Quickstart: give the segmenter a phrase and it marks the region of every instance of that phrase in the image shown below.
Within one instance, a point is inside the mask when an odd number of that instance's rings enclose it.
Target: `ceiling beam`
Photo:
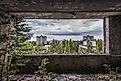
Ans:
[[[108,16],[119,15],[121,14],[121,12],[9,12],[10,14],[18,16],[21,16],[25,18],[33,18],[31,19],[35,18],[36,20],[36,18],[41,19],[45,18],[43,19],[50,19],[48,18],[53,19],[55,18],[56,20],[57,18],[62,19],[60,18],[65,19],[63,18],[67,19],[71,19],[69,18],[74,19],[83,19],[87,18],[90,19],[94,19],[103,18]]]

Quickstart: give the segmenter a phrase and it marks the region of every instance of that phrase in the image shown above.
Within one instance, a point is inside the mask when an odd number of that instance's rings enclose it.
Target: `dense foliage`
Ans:
[[[26,48],[27,44],[23,43],[30,38],[29,30],[30,32],[31,28],[29,27],[24,26],[27,24],[23,24],[21,23],[25,21],[21,18],[18,18],[14,16],[10,16],[9,21],[9,23],[8,32],[6,36],[7,42],[6,53],[5,64],[4,68],[5,72],[5,75],[7,79],[7,81],[9,81],[11,76],[15,74],[17,73],[15,72],[18,72],[20,67],[24,66],[28,61],[29,60],[23,59],[23,56],[21,55],[25,54],[23,53],[30,49]]]
[[[53,40],[49,48],[49,53],[55,53],[62,54],[66,54],[69,53],[67,54],[72,53],[78,53],[80,41],[74,41],[70,39],[71,40],[62,40],[64,41]]]
[[[48,58],[44,58],[44,60],[43,58],[39,67],[38,65],[38,70],[34,72],[37,74],[43,79],[45,75],[46,76],[51,77],[52,78],[56,76],[57,74],[52,72],[48,72],[47,70],[47,66],[49,63],[49,59]]]
[[[103,53],[104,51],[104,44],[102,40],[100,39],[99,38],[96,42],[96,49],[97,53]]]

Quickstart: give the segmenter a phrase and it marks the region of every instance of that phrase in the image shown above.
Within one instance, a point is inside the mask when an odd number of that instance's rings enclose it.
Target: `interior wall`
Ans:
[[[114,68],[119,67],[118,72],[118,73],[121,72],[121,56],[105,55],[26,55],[25,58],[27,58],[31,60],[25,67],[20,68],[20,69],[19,73],[22,74],[20,73],[26,74],[24,73],[29,74],[33,74],[35,70],[36,72],[39,65],[41,65],[41,62],[43,58],[48,58],[50,63],[47,65],[48,71],[57,73],[61,73],[61,74],[65,73],[69,74],[67,73],[74,73],[93,74],[100,73],[104,73],[108,72],[106,71],[104,66],[103,65],[103,64],[107,64]]]
[[[110,54],[119,55],[121,54],[121,16],[111,16],[113,17],[109,17],[109,50]]]

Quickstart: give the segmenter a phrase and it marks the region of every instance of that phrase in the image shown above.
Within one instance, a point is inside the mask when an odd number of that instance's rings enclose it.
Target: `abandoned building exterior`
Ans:
[[[95,53],[96,47],[96,39],[94,39],[94,36],[86,35],[88,36],[83,36],[83,44],[81,45],[79,45],[81,51],[81,49],[85,49],[86,51],[87,47],[87,41],[89,40],[91,42],[92,46],[92,48],[94,51]],[[84,52],[85,51],[81,52],[84,53]]]
[[[43,45],[47,44],[47,36],[41,36],[43,35],[39,36],[36,36],[38,46],[39,45]]]
[[[90,40],[92,44],[93,47],[96,47],[96,39],[94,39],[94,36],[92,36],[86,35],[88,36],[83,36],[83,45],[86,46],[87,46],[87,40]]]
[[[53,55],[49,54],[41,55],[30,55],[24,57],[28,58],[32,58],[30,59],[33,60],[33,63],[20,71],[22,73],[32,73],[35,68],[34,69],[34,64],[37,60],[38,63],[40,63],[41,59],[46,57],[50,59],[50,65],[48,66],[49,70],[58,73],[68,73],[74,71],[72,72],[81,73],[100,73],[104,71],[101,65],[105,63],[113,65],[116,67],[120,67],[119,69],[121,70],[121,0],[103,0],[105,1],[99,0],[30,0],[30,2],[27,0],[12,0],[14,1],[8,0],[0,0],[0,50],[0,73],[2,76],[2,72],[1,71],[3,67],[2,67],[4,64],[4,60],[6,52],[2,49],[5,49],[7,45],[7,41],[6,40],[2,40],[4,37],[4,35],[7,35],[10,28],[11,30],[13,26],[11,20],[11,23],[6,23],[9,17],[9,15],[14,15],[19,17],[21,16],[24,18],[29,18],[52,19],[86,19],[84,18],[93,19],[100,18],[104,20],[104,48],[105,53],[101,55]],[[44,41],[46,41],[46,38],[44,38]],[[39,42],[42,43],[43,41]],[[29,67],[29,71],[28,69]]]

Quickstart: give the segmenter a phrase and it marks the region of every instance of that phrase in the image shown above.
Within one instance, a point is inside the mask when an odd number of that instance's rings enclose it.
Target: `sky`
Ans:
[[[58,19],[60,20],[56,19],[26,19],[26,22],[24,23],[28,24],[29,27],[33,27],[32,28],[30,32],[31,33],[33,33],[33,37],[31,39],[32,41],[36,41],[36,36],[38,36],[42,35],[47,36],[47,40],[49,41],[53,39],[61,40],[65,39],[70,40],[68,39],[77,40],[82,40],[83,36],[90,35],[94,36],[95,39],[103,39],[103,19]]]

